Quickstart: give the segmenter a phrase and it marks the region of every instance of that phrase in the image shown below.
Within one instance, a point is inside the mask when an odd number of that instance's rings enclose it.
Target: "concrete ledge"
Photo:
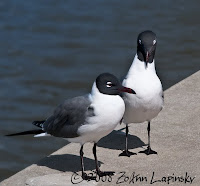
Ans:
[[[153,155],[147,156],[143,154],[138,154],[129,158],[125,157],[117,157],[124,147],[124,133],[121,132],[125,125],[119,125],[116,130],[98,142],[97,153],[101,170],[112,171],[117,172],[111,179],[105,178],[106,180],[83,182],[77,185],[117,185],[127,185],[131,184],[140,185],[148,185],[151,183],[154,185],[164,185],[169,183],[171,185],[183,185],[191,183],[196,186],[200,186],[200,167],[199,165],[200,159],[200,76],[200,71],[194,74],[165,91],[165,107],[158,117],[152,121],[152,127],[151,138],[152,148],[158,152],[158,155]],[[61,186],[68,185],[73,185],[71,180],[73,172],[80,173],[79,144],[69,144],[49,156],[19,172],[11,177],[1,182],[0,186],[21,186],[25,185],[36,186],[57,185]],[[129,144],[130,150],[137,153],[144,148],[147,141],[147,133],[146,131],[147,123],[142,124],[134,124],[130,126]],[[92,144],[85,144],[84,149],[85,157],[84,162],[88,173],[91,173],[95,168],[94,158],[92,152]]]

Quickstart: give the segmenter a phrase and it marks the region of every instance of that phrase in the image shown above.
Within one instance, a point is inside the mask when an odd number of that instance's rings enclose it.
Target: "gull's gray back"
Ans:
[[[86,118],[94,115],[93,108],[90,107],[91,102],[88,98],[88,95],[85,96],[81,96],[77,97],[67,100],[56,108],[53,115],[46,120],[43,126],[45,132],[52,135],[57,137],[70,138],[78,137],[77,131],[80,126],[86,123]]]

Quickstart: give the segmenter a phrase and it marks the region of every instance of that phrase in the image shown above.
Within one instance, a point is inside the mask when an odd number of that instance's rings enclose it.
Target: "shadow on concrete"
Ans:
[[[112,133],[105,137],[100,140],[97,145],[100,147],[109,148],[109,149],[124,150],[125,146],[125,133],[120,132],[125,128],[123,128],[117,131],[113,131]],[[128,137],[128,148],[130,149],[134,149],[146,145],[139,137],[132,135],[129,134]]]
[[[45,166],[50,168],[53,169],[65,172],[67,171],[76,172],[81,171],[81,168],[80,157],[75,155],[67,154],[63,154],[59,155],[51,155],[43,159],[36,164],[40,166]],[[84,157],[84,162],[85,170],[91,170],[95,169],[95,161],[92,159],[91,159]],[[103,163],[99,161],[98,162],[100,166]]]
[[[69,154],[63,154],[59,155],[51,155],[43,159],[36,164],[40,166],[45,166],[50,168],[53,169],[65,172],[67,171],[76,172],[81,171],[80,158],[80,156]],[[101,139],[97,144],[97,150],[99,146],[100,147],[111,149],[120,150],[124,150],[125,146],[125,133],[121,131],[125,129],[123,128],[121,129],[113,132],[107,136]],[[137,148],[146,145],[139,137],[129,134],[128,137],[128,144],[129,150]],[[91,158],[84,157],[84,162],[85,170],[94,170],[95,168],[95,163],[94,159],[89,159]],[[103,163],[99,161],[99,166]]]

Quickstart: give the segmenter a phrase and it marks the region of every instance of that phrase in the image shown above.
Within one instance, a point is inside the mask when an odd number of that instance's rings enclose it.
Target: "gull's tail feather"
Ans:
[[[47,132],[43,133],[45,132],[41,133],[33,136],[36,137],[43,137],[50,136],[52,135],[45,133]]]
[[[16,133],[12,134],[5,135],[8,136],[13,136],[24,135],[33,134],[37,135],[38,134],[43,133],[45,132],[41,129],[36,129],[38,130],[33,130]]]

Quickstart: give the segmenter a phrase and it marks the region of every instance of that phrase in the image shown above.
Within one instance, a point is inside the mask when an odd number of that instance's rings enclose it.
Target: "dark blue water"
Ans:
[[[136,50],[136,39],[139,32],[148,29],[152,30],[157,34],[158,42],[156,54],[156,63],[157,71],[163,83],[164,89],[166,89],[200,69],[199,60],[199,42],[200,38],[199,31],[199,2],[187,3],[182,0],[172,1],[148,1],[142,0],[138,1],[128,0],[124,1],[116,0],[95,0],[91,1],[71,0],[39,0],[5,0],[0,2],[0,120],[0,181],[42,158],[66,144],[62,139],[42,138],[35,138],[28,136],[8,138],[3,136],[9,133],[32,129],[35,127],[30,124],[34,120],[44,119],[49,116],[57,105],[68,98],[84,94],[90,91],[91,86],[97,75],[103,72],[111,72],[121,78],[125,75],[134,57]]]

